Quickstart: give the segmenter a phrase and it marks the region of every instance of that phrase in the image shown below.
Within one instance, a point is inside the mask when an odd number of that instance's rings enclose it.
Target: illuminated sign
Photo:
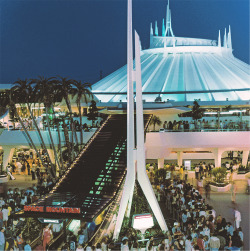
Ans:
[[[135,215],[133,216],[133,220],[132,225],[134,229],[143,230],[145,230],[154,226],[154,224],[152,215],[148,213],[149,214],[141,214]]]
[[[30,212],[28,211],[33,212],[44,212],[44,207],[42,206],[24,206],[24,211]]]
[[[38,220],[42,223],[46,223],[59,224],[63,222],[63,220],[61,219],[50,219],[38,218]]]
[[[80,208],[63,207],[59,207],[47,206],[46,207],[42,206],[24,206],[24,211],[29,212],[41,212],[58,213],[65,213],[76,214],[80,214]]]
[[[189,160],[185,160],[184,163],[184,165],[187,170],[191,170],[191,161]]]

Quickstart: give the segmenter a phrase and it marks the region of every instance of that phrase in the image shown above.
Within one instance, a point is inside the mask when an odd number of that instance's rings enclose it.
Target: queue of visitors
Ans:
[[[23,228],[24,219],[14,220],[12,219],[11,215],[23,209],[25,205],[28,205],[37,201],[41,195],[41,187],[37,186],[38,185],[33,184],[33,186],[25,189],[20,190],[19,188],[9,188],[4,199],[2,196],[0,199],[0,242],[0,250],[23,250],[27,251],[31,250],[30,239],[23,239],[23,233],[24,229]],[[34,249],[37,250],[45,250],[46,242],[42,249]]]
[[[177,120],[171,121],[165,121],[163,124],[163,129],[167,131],[186,131],[215,130],[222,130],[220,131],[227,130],[237,130],[248,131],[249,129],[249,125],[247,121],[233,122],[235,121],[229,120],[219,120],[221,121],[215,120],[208,120],[202,119],[204,120],[190,121],[192,122],[186,121],[175,121]]]
[[[158,251],[165,250],[170,251],[183,250],[187,251],[204,250],[202,251],[209,250],[215,251],[220,250],[240,250],[243,246],[243,233],[240,226],[241,218],[240,212],[235,207],[234,212],[234,222],[229,222],[222,216],[217,214],[213,207],[209,205],[198,190],[194,186],[187,182],[178,178],[175,178],[172,183],[161,184],[159,192],[160,194],[160,201],[165,203],[165,205],[170,215],[168,226],[169,230],[165,234],[163,238],[157,238],[151,237],[146,244],[146,248],[141,249],[137,239],[130,239],[126,236],[123,236],[122,242],[120,250],[151,250]]]

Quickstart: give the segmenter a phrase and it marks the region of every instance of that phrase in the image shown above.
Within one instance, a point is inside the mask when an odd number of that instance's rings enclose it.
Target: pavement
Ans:
[[[13,176],[17,179],[13,180],[9,180],[7,184],[7,187],[10,188],[14,188],[25,189],[32,186],[33,184],[37,184],[37,180],[32,181],[32,179],[31,175],[21,174],[13,174]]]

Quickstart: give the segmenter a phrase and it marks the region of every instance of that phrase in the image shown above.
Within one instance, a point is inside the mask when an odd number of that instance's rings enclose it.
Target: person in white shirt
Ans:
[[[8,207],[5,205],[4,205],[2,210],[3,216],[3,222],[5,226],[6,227],[7,227],[7,223],[8,219],[9,211]]]
[[[236,208],[234,211],[234,216],[236,229],[238,229],[240,226],[241,218],[241,214]]]
[[[192,237],[190,236],[189,235],[185,241],[185,251],[193,251],[194,249],[192,245]]]
[[[76,251],[84,251],[84,247],[83,249],[82,245],[79,244],[76,249]]]
[[[18,174],[21,174],[22,164],[18,161],[17,160],[16,165]]]
[[[129,251],[128,243],[128,239],[124,239],[122,242],[121,247],[121,251]]]

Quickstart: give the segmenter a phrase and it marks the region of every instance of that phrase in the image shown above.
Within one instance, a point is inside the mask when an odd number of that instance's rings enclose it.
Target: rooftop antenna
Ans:
[[[174,36],[171,23],[171,11],[169,7],[169,0],[168,1],[168,2],[166,14],[166,25],[165,36],[170,36],[174,37]]]

